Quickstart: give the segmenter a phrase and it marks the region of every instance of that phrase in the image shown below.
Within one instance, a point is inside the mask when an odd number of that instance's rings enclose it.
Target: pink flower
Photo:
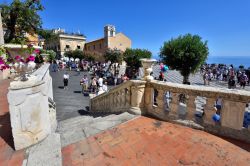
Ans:
[[[34,51],[35,54],[39,54],[40,52],[41,51],[37,49],[35,50]]]
[[[35,57],[31,55],[28,57],[29,61],[35,61]]]
[[[16,57],[15,55],[15,60],[20,60],[21,58],[21,56],[17,55]]]
[[[0,65],[4,64],[4,61],[2,57],[0,57]]]

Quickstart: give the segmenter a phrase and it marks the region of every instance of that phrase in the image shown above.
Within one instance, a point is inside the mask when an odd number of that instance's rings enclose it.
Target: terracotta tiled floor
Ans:
[[[15,166],[22,165],[22,162],[24,158],[24,151],[14,151],[13,146],[13,140],[11,132],[10,118],[9,111],[9,107],[7,99],[7,94],[10,81],[8,80],[3,80],[5,81],[0,81],[0,165],[3,166]]]
[[[181,165],[202,165],[206,166],[235,165],[245,166],[250,165],[250,153],[220,138],[204,132],[181,126],[144,117],[141,117],[128,122],[117,127],[91,137],[87,139],[65,147],[62,150],[64,166],[79,165],[85,165],[89,166],[94,165],[137,165],[158,165],[170,166]]]

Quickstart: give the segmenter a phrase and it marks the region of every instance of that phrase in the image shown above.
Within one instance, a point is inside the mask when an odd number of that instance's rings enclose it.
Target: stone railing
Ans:
[[[243,125],[244,115],[246,111],[246,106],[250,101],[250,92],[247,91],[223,89],[210,87],[186,85],[174,83],[155,81],[149,76],[150,70],[147,65],[144,69],[144,71],[149,70],[146,72],[146,77],[143,78],[144,81],[136,81],[132,80],[120,85],[106,93],[91,99],[91,111],[106,112],[121,112],[126,111],[137,114],[151,115],[159,119],[172,122],[207,131],[212,133],[245,141],[250,143],[250,128],[244,128]],[[215,103],[218,98],[222,101],[222,108],[219,113],[215,108]]]
[[[121,112],[125,112],[127,111],[136,114],[140,114],[143,109],[143,103],[142,101],[144,98],[145,81],[142,81],[138,80],[136,81],[128,81],[112,89],[108,92],[102,94],[95,97],[90,100],[90,105],[91,111],[98,112],[114,112],[112,113]]]
[[[217,134],[221,135],[235,138],[243,140],[250,142],[250,130],[243,127],[244,114],[246,110],[246,106],[250,101],[250,92],[238,90],[234,90],[214,88],[210,87],[199,86],[195,86],[172,83],[168,83],[157,81],[153,81],[147,84],[145,92],[145,105],[146,113],[154,116],[163,120],[166,120],[201,129]],[[222,99],[222,108],[220,112],[220,119],[218,122],[212,119],[216,112],[215,107],[215,103],[218,98]]]
[[[49,64],[45,64],[29,76],[29,80],[23,82],[17,79],[11,82],[9,89],[8,98],[9,106],[11,121],[12,132],[14,140],[15,149],[17,150],[22,149],[37,143],[47,137],[51,133],[55,131],[57,126],[55,105],[53,101],[52,79],[49,73]]]

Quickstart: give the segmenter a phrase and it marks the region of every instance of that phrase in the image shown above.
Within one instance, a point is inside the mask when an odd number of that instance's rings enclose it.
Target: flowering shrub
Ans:
[[[8,58],[7,54],[6,53],[6,49],[5,51],[4,47],[1,46],[0,49],[0,70],[2,71],[6,69],[9,69],[10,68],[8,64],[6,59]]]

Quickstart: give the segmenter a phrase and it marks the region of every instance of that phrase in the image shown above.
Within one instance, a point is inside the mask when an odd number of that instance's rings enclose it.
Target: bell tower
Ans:
[[[114,37],[116,35],[116,31],[115,26],[111,25],[106,25],[104,28],[104,36],[105,38],[110,37]]]

